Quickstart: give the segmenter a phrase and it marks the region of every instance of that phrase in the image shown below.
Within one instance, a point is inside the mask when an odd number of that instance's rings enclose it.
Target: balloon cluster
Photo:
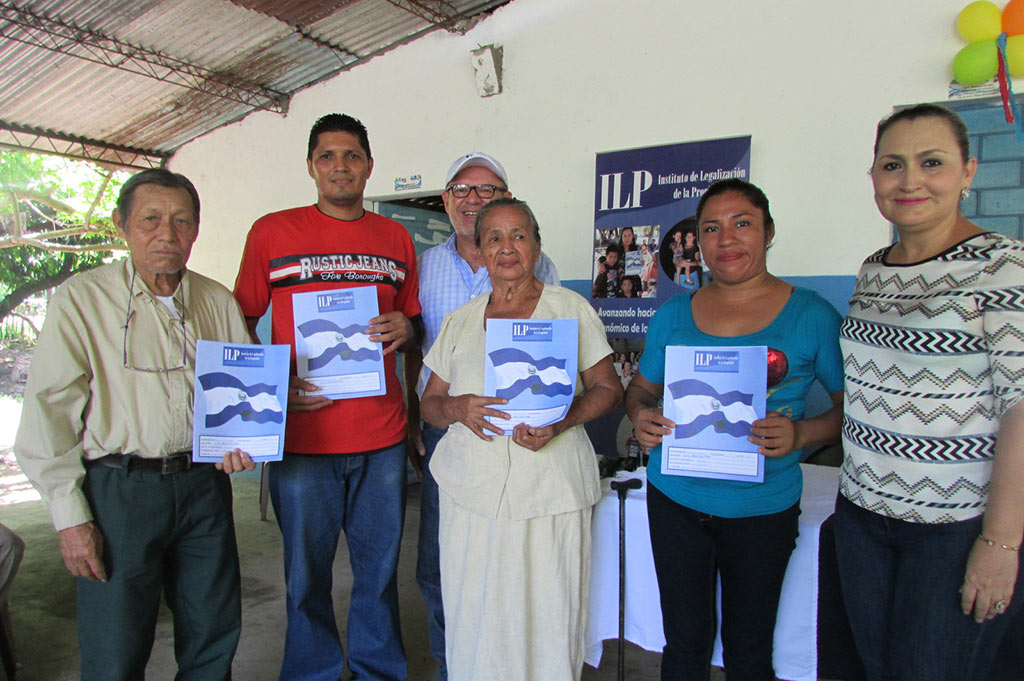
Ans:
[[[1011,0],[1002,11],[993,3],[987,0],[981,0],[968,4],[958,15],[956,26],[961,37],[969,43],[957,53],[952,62],[953,79],[965,86],[979,85],[992,79],[999,71],[1001,50],[1004,54],[1004,67],[1012,76],[1024,76],[1024,0]]]

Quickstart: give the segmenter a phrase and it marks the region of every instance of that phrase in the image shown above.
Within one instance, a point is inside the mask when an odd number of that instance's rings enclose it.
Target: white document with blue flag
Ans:
[[[543,427],[559,421],[564,418],[572,402],[576,386],[578,355],[578,320],[571,319],[487,319],[485,351],[484,395],[508,398],[507,405],[491,405],[491,407],[508,413],[511,417],[508,421],[491,418],[491,422],[504,428],[506,435],[510,435],[517,424],[524,423],[533,427]]]
[[[386,391],[382,345],[370,340],[367,330],[369,320],[379,315],[376,287],[371,286],[317,291],[294,294],[292,298],[295,333],[297,376],[315,384],[321,390],[309,394],[337,399],[382,395]]]
[[[666,350],[666,363],[663,414],[677,426],[662,442],[662,474],[761,482],[764,475],[764,456],[758,453],[758,446],[748,440],[753,421],[765,417],[767,384],[767,348],[763,346],[724,346],[720,347],[668,346]]]
[[[225,453],[237,448],[249,453],[254,461],[276,461],[282,459],[288,394],[290,348],[286,345],[247,345],[198,340],[196,353],[194,405],[193,462],[221,462]]]

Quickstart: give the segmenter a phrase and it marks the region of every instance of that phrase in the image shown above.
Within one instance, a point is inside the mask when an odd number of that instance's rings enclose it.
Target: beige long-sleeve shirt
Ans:
[[[81,488],[85,473],[83,462],[113,453],[158,457],[192,448],[194,367],[197,339],[242,343],[250,343],[243,317],[228,289],[212,280],[187,270],[172,300],[178,317],[150,291],[140,276],[134,278],[129,258],[71,277],[53,296],[34,353],[14,450],[23,471],[47,502],[57,531],[92,520],[90,508]],[[184,364],[183,368],[157,373],[137,369],[170,369]],[[128,321],[130,290],[132,317]]]

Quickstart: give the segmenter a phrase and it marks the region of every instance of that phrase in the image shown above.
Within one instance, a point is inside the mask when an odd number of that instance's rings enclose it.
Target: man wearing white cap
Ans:
[[[420,257],[420,281],[419,298],[425,330],[421,355],[411,350],[406,356],[405,370],[410,432],[410,458],[422,480],[421,509],[417,564],[417,581],[427,606],[431,650],[439,665],[439,681],[446,681],[444,626],[438,553],[438,488],[429,471],[429,459],[445,431],[424,423],[420,432],[419,399],[429,377],[429,370],[422,366],[422,359],[437,338],[445,316],[478,295],[491,292],[490,280],[474,238],[474,228],[477,212],[494,198],[510,196],[506,171],[498,161],[486,153],[475,152],[459,157],[449,168],[442,198],[454,232],[445,242],[424,252]],[[533,273],[547,285],[559,285],[560,281],[553,262],[542,253]]]

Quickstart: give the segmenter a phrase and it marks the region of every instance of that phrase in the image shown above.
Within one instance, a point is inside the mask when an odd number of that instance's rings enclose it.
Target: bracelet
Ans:
[[[997,546],[1003,549],[1016,552],[1019,552],[1021,546],[1012,546],[1004,544],[1000,544],[979,534],[977,539],[991,547]]]

